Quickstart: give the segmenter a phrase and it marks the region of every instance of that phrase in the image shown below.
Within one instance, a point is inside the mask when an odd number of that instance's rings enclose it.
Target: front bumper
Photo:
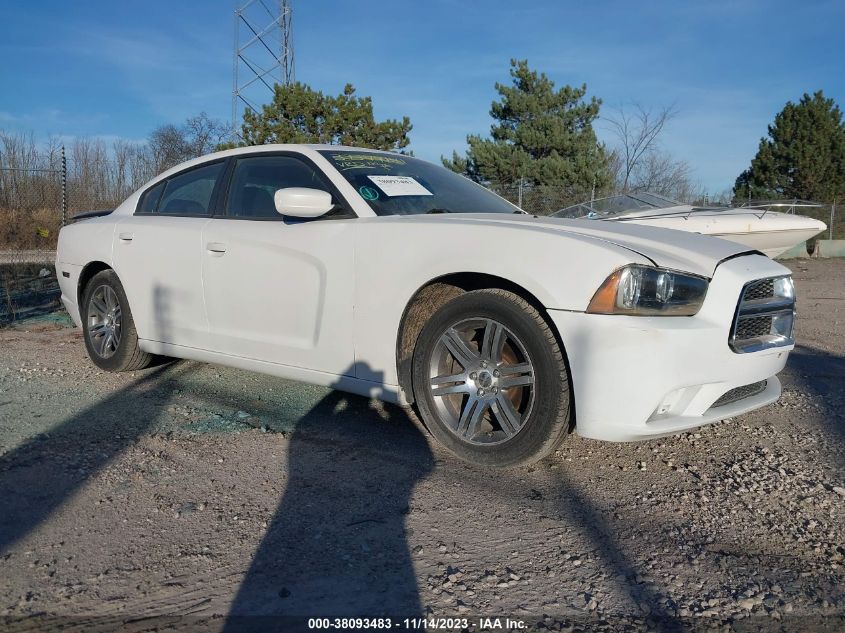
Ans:
[[[585,437],[610,441],[631,441],[669,435],[750,411],[774,402],[780,396],[781,386],[775,375],[783,369],[792,346],[778,347],[752,353],[736,354],[727,345],[733,318],[743,284],[756,279],[790,274],[784,267],[761,255],[750,255],[729,260],[717,268],[701,310],[694,317],[637,317],[548,310],[567,352],[574,392],[576,432]],[[732,389],[767,380],[765,388],[753,395],[714,408],[716,401]]]

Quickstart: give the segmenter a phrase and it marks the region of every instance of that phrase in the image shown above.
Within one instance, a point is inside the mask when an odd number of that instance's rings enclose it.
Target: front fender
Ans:
[[[624,248],[587,237],[478,224],[453,218],[447,223],[415,222],[411,219],[393,217],[358,220],[354,234],[356,267],[355,315],[356,359],[360,366],[370,366],[374,372],[382,372],[386,384],[397,385],[396,350],[397,337],[405,308],[420,288],[441,277],[457,273],[476,273],[500,277],[522,288],[535,297],[548,309],[583,311],[599,286],[613,270],[629,263],[650,263],[644,257]]]

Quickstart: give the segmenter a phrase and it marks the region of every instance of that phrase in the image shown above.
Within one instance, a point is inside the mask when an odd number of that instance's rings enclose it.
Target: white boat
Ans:
[[[555,213],[553,217],[581,218],[633,223],[692,232],[718,237],[739,243],[761,252],[772,258],[813,237],[828,228],[825,223],[816,219],[796,214],[797,210],[804,208],[821,208],[820,204],[800,200],[759,202],[737,207],[695,207],[649,192],[637,192],[597,199],[568,207]]]

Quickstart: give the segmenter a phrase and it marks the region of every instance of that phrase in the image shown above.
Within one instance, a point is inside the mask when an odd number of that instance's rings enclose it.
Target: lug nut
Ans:
[[[477,373],[473,372],[469,374],[469,378],[472,380],[476,380],[477,378]]]
[[[494,386],[494,387],[491,388],[491,391],[494,395],[498,393],[498,388]]]
[[[486,360],[482,360],[481,363],[480,362],[482,368],[486,368],[488,364]]]
[[[493,376],[498,378],[500,376],[500,372],[498,369],[494,369],[492,373],[493,373]]]
[[[478,389],[477,394],[480,397],[485,395],[485,393],[484,389]]]

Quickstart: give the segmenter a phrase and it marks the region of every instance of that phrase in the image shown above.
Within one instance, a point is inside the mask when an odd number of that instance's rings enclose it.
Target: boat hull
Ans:
[[[721,211],[665,209],[660,213],[615,218],[611,221],[628,222],[703,234],[721,238],[745,245],[772,258],[817,235],[827,228],[823,222],[803,216],[776,212],[753,212],[737,209]]]

